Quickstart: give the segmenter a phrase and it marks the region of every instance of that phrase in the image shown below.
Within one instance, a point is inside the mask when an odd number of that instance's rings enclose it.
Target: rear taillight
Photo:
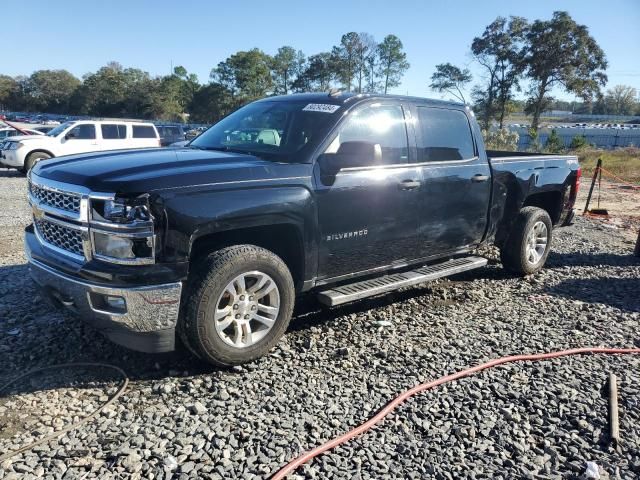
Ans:
[[[574,182],[571,188],[569,200],[572,206],[575,202],[579,190],[582,171],[581,167],[579,166],[576,172]]]

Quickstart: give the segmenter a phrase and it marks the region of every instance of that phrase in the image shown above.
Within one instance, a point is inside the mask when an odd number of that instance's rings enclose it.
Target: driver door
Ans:
[[[61,140],[61,155],[68,155],[80,153],[91,152],[99,150],[99,146],[96,135],[96,129],[94,124],[84,124],[77,124],[66,133]]]
[[[409,145],[404,109],[400,103],[386,102],[358,107],[347,115],[314,167],[320,237],[319,241],[318,280],[336,279],[404,263],[414,258],[417,251],[418,209],[420,198],[421,173],[419,168],[409,165],[413,150]],[[327,174],[327,165],[331,166]]]

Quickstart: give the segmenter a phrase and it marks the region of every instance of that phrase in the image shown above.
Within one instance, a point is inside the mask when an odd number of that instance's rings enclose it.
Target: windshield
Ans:
[[[324,138],[328,130],[335,122],[337,105],[329,105],[324,110],[313,107],[317,104],[310,104],[306,101],[260,101],[245,106],[218,122],[191,142],[188,146],[196,148],[231,151],[251,154],[264,158],[282,162],[300,162],[302,150],[310,149]]]
[[[68,128],[72,126],[75,122],[66,122],[59,125],[48,132],[47,131],[46,135],[51,137],[55,137],[57,136]]]

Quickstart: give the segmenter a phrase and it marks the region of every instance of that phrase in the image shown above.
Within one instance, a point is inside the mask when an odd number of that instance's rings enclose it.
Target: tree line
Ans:
[[[368,33],[347,32],[331,50],[308,56],[290,46],[282,46],[272,56],[257,48],[234,53],[211,70],[209,81],[201,84],[196,75],[178,65],[170,75],[155,76],[136,68],[125,68],[114,61],[80,79],[65,70],[39,70],[28,76],[12,77],[0,74],[0,108],[17,111],[34,111],[107,117],[125,117],[179,120],[188,117],[191,122],[213,122],[247,102],[270,95],[312,91],[326,91],[333,87],[360,93],[385,93],[399,85],[409,65],[401,40],[391,33],[378,42]],[[537,129],[542,113],[550,109],[569,109],[577,113],[623,115],[640,114],[640,100],[635,88],[618,85],[605,92],[607,60],[605,54],[585,26],[577,23],[567,12],[556,11],[550,19],[529,21],[522,17],[498,17],[471,41],[470,53],[482,73],[468,100],[464,93],[473,80],[469,69],[446,63],[438,64],[430,79],[429,87],[437,92],[448,93],[462,102],[471,103],[484,129],[496,123],[501,129],[510,113],[523,110],[532,117],[532,129]],[[550,95],[556,88],[574,94],[579,101],[563,102]],[[525,101],[516,99],[524,93]]]
[[[607,62],[605,54],[594,38],[588,33],[588,28],[575,22],[567,12],[556,11],[550,20],[537,20],[530,22],[521,16],[499,17],[486,27],[482,35],[474,38],[470,47],[472,57],[482,69],[482,81],[472,88],[471,101],[483,127],[487,130],[494,121],[502,129],[507,116],[518,109],[532,116],[532,129],[537,130],[543,112],[551,109],[568,110],[578,113],[620,115],[640,114],[640,99],[637,91],[633,87],[618,85],[603,94],[602,89],[607,83]],[[460,101],[467,102],[462,90],[473,81],[469,69],[446,63],[436,65],[436,71],[432,74],[430,88],[440,92],[447,92]],[[564,102],[554,99],[551,94],[554,87],[573,94],[582,101]],[[525,102],[516,100],[515,95],[522,91],[526,81]]]
[[[12,77],[0,74],[0,107],[6,110],[40,112],[103,117],[123,117],[174,120],[180,120],[189,117],[189,121],[207,123],[215,121],[241,105],[265,96],[297,92],[326,91],[333,87],[360,93],[379,92],[385,93],[399,85],[404,74],[409,67],[401,40],[395,35],[388,35],[378,43],[369,33],[348,32],[341,37],[340,42],[329,51],[307,56],[301,51],[289,46],[280,47],[274,55],[270,55],[257,48],[237,52],[218,64],[211,70],[209,82],[201,84],[196,75],[177,65],[169,76],[155,76],[136,68],[125,68],[118,63],[112,62],[80,79],[65,70],[39,70],[28,76]]]

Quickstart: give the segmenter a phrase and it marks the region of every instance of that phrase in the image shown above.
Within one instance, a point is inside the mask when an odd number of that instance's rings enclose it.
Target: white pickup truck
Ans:
[[[120,121],[73,121],[63,123],[44,135],[27,135],[8,137],[0,147],[0,166],[17,169],[26,172],[41,160],[66,155],[102,151],[156,147],[160,147],[160,138],[156,128],[152,123]]]

